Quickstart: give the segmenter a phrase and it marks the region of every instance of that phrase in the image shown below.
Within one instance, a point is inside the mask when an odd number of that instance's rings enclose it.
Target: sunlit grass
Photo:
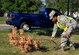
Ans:
[[[5,24],[6,23],[6,19],[8,18],[0,17],[0,24]]]

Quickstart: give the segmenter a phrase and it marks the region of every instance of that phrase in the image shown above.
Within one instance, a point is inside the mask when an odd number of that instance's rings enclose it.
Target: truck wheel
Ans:
[[[28,24],[24,23],[22,23],[20,27],[26,31],[30,29],[30,26]]]

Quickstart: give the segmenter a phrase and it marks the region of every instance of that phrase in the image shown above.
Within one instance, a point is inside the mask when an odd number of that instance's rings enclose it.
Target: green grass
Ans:
[[[43,49],[31,52],[27,53],[23,53],[18,50],[20,49],[18,49],[14,46],[9,44],[8,39],[7,33],[11,31],[12,30],[0,30],[0,55],[79,55],[79,51],[78,47],[75,51],[71,50],[68,50],[64,52],[60,51],[54,49],[55,44],[49,41],[51,34],[52,31],[48,29],[37,29],[35,30],[31,30],[27,32],[25,32],[26,37],[28,35],[32,36],[32,37],[40,40],[41,44],[42,47],[43,45]],[[71,40],[76,43],[79,43],[79,35],[75,34],[71,37]],[[58,45],[60,42],[60,38],[58,38],[60,37],[56,38],[56,40],[55,40]]]
[[[5,24],[6,23],[6,19],[8,18],[0,17],[0,24]]]

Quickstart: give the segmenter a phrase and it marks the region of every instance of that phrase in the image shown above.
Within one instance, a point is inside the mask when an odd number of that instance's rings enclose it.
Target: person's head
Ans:
[[[57,17],[58,15],[53,9],[49,15],[50,16],[50,20],[52,20],[55,24],[57,21]]]

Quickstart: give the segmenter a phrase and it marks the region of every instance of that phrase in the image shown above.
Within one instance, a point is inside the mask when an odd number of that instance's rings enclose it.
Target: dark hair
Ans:
[[[58,16],[58,14],[56,12],[53,17]]]

